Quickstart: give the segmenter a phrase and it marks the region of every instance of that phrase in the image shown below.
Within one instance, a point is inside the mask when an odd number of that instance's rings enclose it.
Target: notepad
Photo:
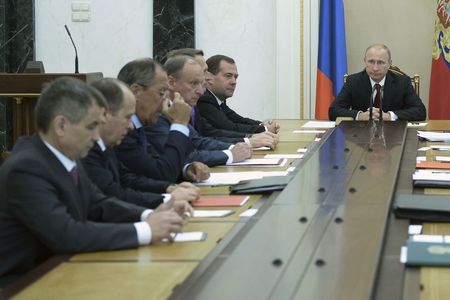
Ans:
[[[234,211],[230,210],[194,210],[194,214],[193,217],[196,218],[206,218],[210,217],[214,218],[215,217],[225,217],[230,215],[234,213]]]
[[[230,206],[234,207],[238,206],[242,206],[249,200],[250,196],[246,195],[234,195],[230,196],[202,196],[192,204],[195,207],[212,207],[219,206],[223,207]]]
[[[304,128],[334,128],[336,124],[334,121],[309,121],[300,127]]]
[[[304,154],[266,154],[264,157],[264,158],[269,159],[299,159],[303,158]]]
[[[433,162],[427,161],[421,161],[416,163],[416,168],[421,169],[443,169],[450,170],[450,163],[446,162],[442,162],[432,161]]]
[[[283,158],[260,158],[256,159],[247,159],[243,161],[239,162],[235,162],[227,164],[227,166],[279,166],[283,162]]]
[[[206,239],[206,234],[207,233],[198,231],[199,232],[187,232],[171,233],[172,239],[173,237],[173,242],[187,242],[198,241],[202,241]]]

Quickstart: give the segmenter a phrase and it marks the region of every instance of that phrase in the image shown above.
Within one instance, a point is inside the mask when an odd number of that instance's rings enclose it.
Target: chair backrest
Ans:
[[[420,77],[418,74],[414,74],[414,76],[409,78],[411,79],[411,83],[417,95],[420,96]],[[400,70],[397,66],[393,65],[392,64],[389,68],[389,71],[395,74],[405,75],[408,76],[407,74]],[[344,77],[344,83],[346,83],[348,75],[349,74],[345,74]]]

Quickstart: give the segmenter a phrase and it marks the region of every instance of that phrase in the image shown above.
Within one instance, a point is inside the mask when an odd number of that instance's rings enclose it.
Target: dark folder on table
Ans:
[[[286,176],[278,176],[264,177],[260,179],[253,180],[242,182],[238,184],[231,186],[230,189],[231,193],[236,194],[241,194],[262,193],[266,193],[278,190],[282,190],[288,184],[292,177],[288,175]]]
[[[450,196],[427,195],[421,194],[398,194],[394,204],[394,213],[399,218],[405,218],[423,221],[440,222],[450,222]]]
[[[428,242],[423,242],[408,240],[407,243],[406,265],[411,266],[450,266],[450,244],[446,243]]]

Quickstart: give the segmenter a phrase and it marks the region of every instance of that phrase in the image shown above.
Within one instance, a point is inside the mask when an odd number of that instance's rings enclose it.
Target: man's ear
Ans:
[[[134,83],[129,86],[131,87],[129,87],[132,92],[135,97],[141,89],[142,91],[142,86],[136,83]]]
[[[207,83],[208,84],[212,84],[214,76],[211,72],[207,71],[205,73],[205,79]]]
[[[176,79],[174,76],[170,75],[169,74],[168,79],[169,88],[173,90],[174,86],[175,85],[177,80]]]
[[[68,121],[64,116],[60,115],[57,115],[53,120],[50,125],[53,129],[57,136],[62,136],[64,135],[67,128],[68,122]]]

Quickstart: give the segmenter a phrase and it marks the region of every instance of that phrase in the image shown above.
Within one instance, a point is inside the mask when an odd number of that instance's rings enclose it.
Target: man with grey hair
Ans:
[[[206,118],[201,115],[196,102],[196,105],[192,106],[191,119],[191,123],[200,135],[207,137],[213,137],[222,141],[232,143],[245,142],[250,144],[253,148],[266,147],[275,148],[278,142],[278,135],[268,131],[257,133],[248,133],[222,129],[214,127]],[[206,77],[207,76],[208,66],[204,57],[203,51],[199,49],[187,48],[183,48],[170,51],[166,56],[168,61],[169,60],[177,56],[184,55],[192,57],[201,67]],[[206,81],[205,79],[203,93],[206,91]]]
[[[101,92],[108,104],[108,108],[105,116],[106,122],[100,125],[100,137],[83,160],[83,164],[93,182],[108,196],[114,196],[125,201],[153,209],[161,209],[161,204],[174,206],[178,208],[191,210],[187,202],[193,202],[199,197],[200,193],[199,189],[190,183],[186,182],[176,185],[167,181],[155,180],[151,178],[136,174],[127,169],[117,158],[114,151],[114,147],[120,144],[129,129],[133,128],[131,118],[135,111],[135,97],[126,85],[116,79],[110,78],[104,78],[90,84]]]
[[[156,179],[176,182],[181,176],[192,181],[200,181],[209,178],[209,170],[207,166],[199,162],[185,163],[187,156],[193,149],[189,138],[189,130],[187,126],[190,116],[190,107],[181,100],[174,102],[172,106],[166,113],[171,122],[168,140],[162,152],[157,152],[147,138],[144,131],[144,126],[157,122],[162,112],[164,102],[168,88],[168,81],[167,74],[161,66],[150,58],[132,60],[119,71],[118,78],[128,86],[136,98],[136,113],[132,117],[133,129],[129,131],[120,145],[116,149],[117,156],[132,172]]]
[[[370,116],[375,120],[388,120],[393,121],[398,120],[417,121],[426,119],[426,109],[421,100],[412,87],[411,81],[408,76],[401,75],[388,71],[392,63],[390,50],[386,45],[382,44],[375,44],[370,46],[366,49],[364,58],[365,70],[348,76],[347,80],[340,92],[329,108],[329,119],[334,120],[338,117],[351,117],[356,120],[369,120]]]
[[[35,109],[35,118],[38,130],[33,136],[20,139],[15,145],[11,155],[0,168],[0,261],[0,287],[4,286],[56,253],[71,253],[130,248],[171,237],[170,233],[180,231],[185,222],[178,214],[170,210],[154,213],[149,209],[103,195],[90,181],[79,159],[83,158],[99,137],[99,125],[105,121],[106,102],[98,91],[77,79],[63,77],[56,80],[45,88],[38,100]]]
[[[168,59],[164,66],[168,74],[169,80],[169,88],[172,93],[178,92],[183,99],[194,111],[197,100],[203,94],[203,89],[204,73],[199,63],[192,58],[188,56],[179,55]],[[194,145],[194,151],[189,155],[188,160],[193,160],[200,161],[210,166],[221,165],[242,160],[251,157],[251,148],[248,144],[244,143],[231,144],[207,137],[203,137],[194,129],[192,122],[189,128],[191,135],[191,140]],[[166,143],[169,123],[166,117],[160,117],[158,123],[148,128],[147,132],[154,144],[155,148],[160,148]],[[191,115],[191,122],[196,119]]]

